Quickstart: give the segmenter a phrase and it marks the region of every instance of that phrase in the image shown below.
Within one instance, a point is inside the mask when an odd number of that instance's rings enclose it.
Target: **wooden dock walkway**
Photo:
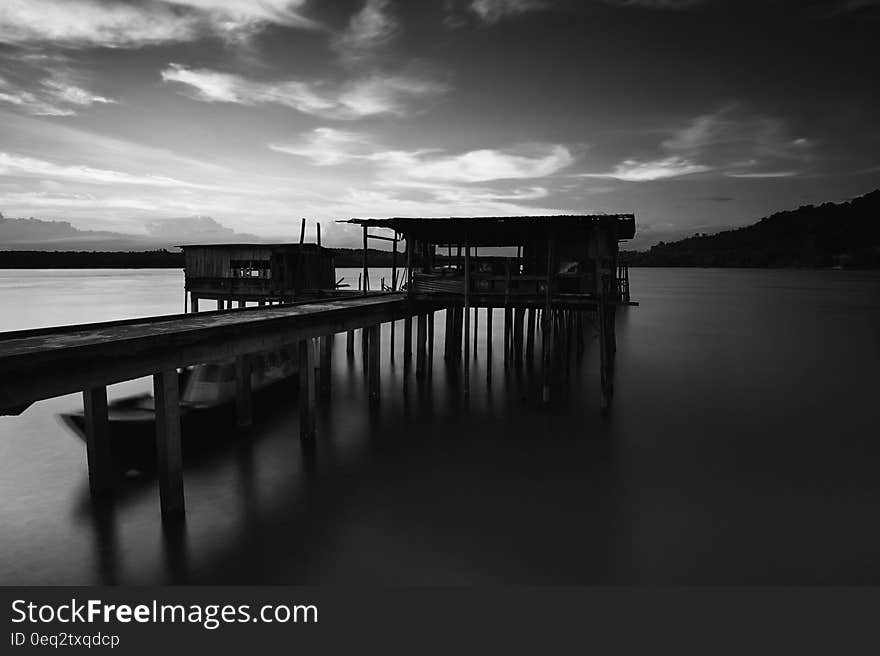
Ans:
[[[283,305],[178,315],[0,333],[0,414],[18,414],[34,402],[74,392],[83,393],[90,488],[94,497],[109,496],[115,485],[111,458],[107,390],[109,384],[152,375],[155,400],[157,465],[163,521],[176,520],[184,516],[183,472],[181,450],[178,368],[201,363],[234,360],[236,372],[236,408],[239,425],[246,426],[251,422],[250,355],[295,345],[298,350],[300,389],[299,398],[301,439],[314,439],[316,386],[315,337],[326,343],[330,335],[362,328],[369,343],[370,399],[378,399],[380,324],[413,316],[413,304],[401,293],[375,293],[300,302]],[[321,348],[321,380],[329,369],[329,349]]]
[[[277,306],[218,311],[0,333],[0,412],[44,399],[145,376],[160,371],[257,352],[274,350],[301,340],[354,329],[403,318],[410,313],[404,294],[377,293]]]

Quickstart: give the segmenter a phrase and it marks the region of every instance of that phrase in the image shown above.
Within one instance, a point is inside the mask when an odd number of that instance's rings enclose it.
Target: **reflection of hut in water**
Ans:
[[[314,244],[239,244],[181,245],[185,258],[185,289],[190,294],[193,311],[199,311],[199,299],[216,299],[219,308],[232,307],[232,301],[237,301],[241,308],[248,301],[262,304],[329,295],[335,291],[336,285],[333,251]]]

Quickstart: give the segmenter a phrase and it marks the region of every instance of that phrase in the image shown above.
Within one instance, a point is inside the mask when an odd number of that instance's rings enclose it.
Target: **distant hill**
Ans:
[[[661,242],[645,252],[622,252],[622,261],[633,266],[761,267],[825,267],[880,268],[880,190],[876,190],[847,202],[803,206],[798,209],[776,213],[750,226],[709,235],[698,235],[670,243]]]
[[[96,268],[184,268],[184,257],[182,252],[173,252],[163,249],[150,251],[44,251],[26,250],[8,251],[0,250],[0,269],[71,269]],[[363,252],[357,249],[334,248],[334,262],[337,267],[361,267],[363,263]],[[368,267],[390,267],[392,263],[392,256],[391,252],[368,249]],[[405,254],[398,253],[398,267],[405,266]]]

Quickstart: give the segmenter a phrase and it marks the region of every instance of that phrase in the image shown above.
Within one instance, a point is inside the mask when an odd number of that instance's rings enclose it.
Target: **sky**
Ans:
[[[360,232],[336,221],[354,217],[526,215],[572,213],[635,212],[638,246],[749,223],[778,210],[854,197],[880,186],[880,94],[876,80],[880,0],[140,0],[1,0],[0,5],[0,212],[8,216],[67,221],[78,230],[119,232],[182,241],[207,236],[297,240],[301,218],[321,223],[325,245],[357,246]]]

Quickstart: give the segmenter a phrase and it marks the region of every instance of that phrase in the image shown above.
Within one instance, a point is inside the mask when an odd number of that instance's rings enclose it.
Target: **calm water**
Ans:
[[[398,323],[395,362],[389,361],[389,326],[383,326],[382,408],[368,414],[359,346],[353,363],[346,360],[344,335],[335,340],[332,401],[320,411],[317,453],[305,454],[300,447],[295,399],[264,415],[252,434],[226,440],[211,454],[185,462],[187,521],[183,532],[162,535],[155,479],[132,475],[113,508],[95,511],[89,503],[84,445],[58,422],[57,414],[82,406],[77,394],[40,402],[19,417],[0,417],[0,584],[167,583],[662,583],[880,583],[880,409],[877,378],[880,367],[880,274],[847,272],[633,269],[632,292],[642,307],[619,310],[616,391],[612,412],[601,417],[596,342],[560,376],[549,411],[536,406],[537,371],[505,372],[501,361],[501,314],[495,317],[496,343],[492,387],[487,386],[484,339],[471,369],[470,403],[462,401],[460,378],[442,362],[444,315],[437,314],[433,378],[423,387],[403,370]],[[0,271],[0,330],[181,312],[183,303],[181,271]],[[150,389],[148,379],[111,386],[111,399]]]

